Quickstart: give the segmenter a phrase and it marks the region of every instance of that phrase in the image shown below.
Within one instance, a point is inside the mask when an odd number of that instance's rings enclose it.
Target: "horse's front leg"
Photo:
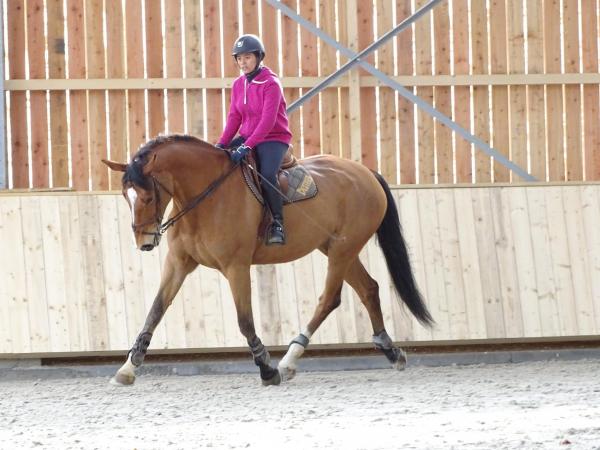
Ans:
[[[120,386],[133,384],[135,380],[135,369],[141,365],[144,359],[154,331],[177,293],[186,277],[197,265],[195,262],[188,257],[177,257],[170,251],[166,258],[161,279],[161,283],[145,322],[144,327],[136,339],[134,345],[128,353],[126,361],[117,372],[114,377],[110,380],[111,384]]]
[[[250,266],[237,266],[224,271],[225,275],[228,279],[235,303],[239,327],[241,332],[245,336],[255,363],[259,367],[261,379],[263,385],[278,385],[282,381],[278,370],[270,366],[270,354],[256,334],[253,319],[251,300],[251,291]]]

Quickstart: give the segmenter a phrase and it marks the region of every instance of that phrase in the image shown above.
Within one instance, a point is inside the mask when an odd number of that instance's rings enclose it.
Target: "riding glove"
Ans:
[[[214,144],[215,147],[220,149],[223,150],[225,149],[225,146],[219,143]]]
[[[243,144],[242,144],[235,150],[231,152],[231,156],[230,157],[233,162],[237,164],[238,163],[250,152],[251,148]]]

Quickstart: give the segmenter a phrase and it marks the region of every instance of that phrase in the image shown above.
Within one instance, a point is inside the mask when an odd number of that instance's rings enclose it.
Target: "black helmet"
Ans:
[[[263,45],[260,39],[256,35],[250,34],[246,34],[239,37],[235,42],[233,46],[232,52],[232,56],[236,56],[243,53],[258,53],[259,62],[260,60],[261,62],[265,55],[265,50]]]

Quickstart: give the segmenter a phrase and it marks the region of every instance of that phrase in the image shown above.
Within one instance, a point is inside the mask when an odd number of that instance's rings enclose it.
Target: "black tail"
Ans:
[[[406,246],[401,230],[397,208],[388,185],[384,178],[379,173],[373,172],[385,192],[387,200],[387,209],[382,222],[377,231],[377,237],[385,258],[387,266],[395,287],[400,296],[411,312],[423,325],[430,326],[435,323],[424,302],[414,279]]]

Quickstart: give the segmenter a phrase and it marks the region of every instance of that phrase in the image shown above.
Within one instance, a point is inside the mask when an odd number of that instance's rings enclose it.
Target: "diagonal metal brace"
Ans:
[[[376,77],[384,84],[396,90],[401,95],[435,118],[494,159],[527,181],[537,181],[537,179],[493,148],[442,113],[385,74],[366,62],[361,60],[367,53],[371,52],[380,45],[379,41],[373,44],[358,54],[342,45],[322,30],[299,15],[293,10],[278,0],[265,0],[272,6],[305,28],[338,51],[347,58],[351,60],[342,68],[344,72],[357,63],[364,69]],[[434,6],[440,0],[431,0],[428,4],[415,13],[425,14],[421,11],[428,6]],[[334,77],[335,73],[328,77],[329,83],[338,76]],[[312,96],[319,92],[315,88],[310,91]],[[387,41],[392,36],[389,31],[385,36]],[[319,83],[320,91],[325,87],[324,83]]]

